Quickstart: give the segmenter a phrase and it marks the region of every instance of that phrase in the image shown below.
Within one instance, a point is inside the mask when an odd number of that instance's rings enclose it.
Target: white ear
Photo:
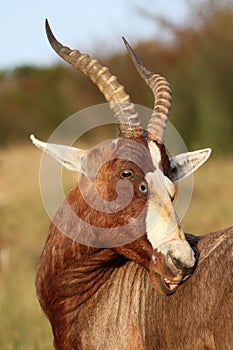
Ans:
[[[37,147],[50,155],[63,165],[65,167],[70,170],[85,173],[84,169],[83,168],[83,161],[87,154],[87,151],[72,147],[67,146],[43,142],[36,139],[34,135],[30,135],[30,138],[34,145]]]
[[[172,178],[173,182],[177,182],[187,177],[199,168],[209,157],[211,153],[211,149],[210,148],[206,148],[206,149],[199,150],[192,152],[183,153],[176,156],[170,159],[170,165],[172,174]]]

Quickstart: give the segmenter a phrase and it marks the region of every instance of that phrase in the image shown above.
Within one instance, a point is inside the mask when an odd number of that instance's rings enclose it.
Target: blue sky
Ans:
[[[11,68],[17,65],[28,64],[46,65],[56,62],[57,58],[48,44],[44,29],[44,22],[45,18],[49,19],[51,26],[57,38],[63,43],[73,48],[77,48],[84,52],[102,54],[124,48],[121,39],[122,34],[133,44],[160,34],[154,23],[144,18],[137,9],[142,8],[157,15],[162,15],[177,22],[182,23],[187,16],[187,1],[183,0],[119,0],[115,1],[105,0],[68,0],[64,1],[54,0],[41,0],[37,1],[27,0],[8,0],[2,2],[0,6],[1,19],[0,24],[1,53],[0,58],[0,69]]]

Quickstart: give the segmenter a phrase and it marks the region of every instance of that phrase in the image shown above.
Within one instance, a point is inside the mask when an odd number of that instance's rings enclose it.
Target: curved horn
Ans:
[[[160,144],[164,144],[164,139],[166,126],[169,112],[171,105],[171,98],[172,92],[169,84],[166,79],[158,74],[155,74],[146,68],[142,63],[128,43],[124,37],[123,39],[124,43],[136,68],[140,75],[151,89],[154,95],[155,101],[153,111],[147,127],[148,138],[159,143]]]
[[[57,41],[52,32],[47,19],[46,20],[46,31],[49,42],[52,47],[60,57],[61,57],[67,62],[71,64],[74,68],[78,69],[90,78],[90,79],[99,89],[103,94],[106,100],[110,104],[110,108],[113,110],[117,125],[118,135],[119,137],[128,138],[142,138],[144,134],[138,114],[136,111],[133,103],[131,103],[129,95],[125,92],[124,88],[117,80],[116,76],[112,75],[107,67],[103,66],[95,59],[91,59],[89,55],[80,53],[78,50],[72,50]]]

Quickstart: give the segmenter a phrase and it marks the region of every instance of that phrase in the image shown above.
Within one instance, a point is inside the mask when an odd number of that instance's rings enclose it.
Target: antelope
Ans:
[[[218,307],[223,318],[230,294],[223,295],[231,289],[229,269],[219,264],[221,257],[230,265],[233,228],[199,238],[184,233],[175,212],[174,201],[176,190],[175,184],[198,169],[210,156],[210,148],[181,154],[169,159],[164,144],[164,136],[171,103],[171,88],[165,78],[147,70],[124,38],[125,45],[137,70],[154,94],[155,102],[147,130],[143,130],[139,116],[125,89],[110,72],[95,59],[62,45],[54,36],[46,19],[46,30],[49,42],[56,53],[75,68],[87,75],[103,94],[113,113],[117,129],[117,138],[100,144],[88,150],[38,141],[33,134],[30,139],[39,148],[53,157],[65,167],[79,174],[78,182],[69,193],[52,220],[45,245],[39,261],[36,279],[36,291],[41,306],[50,321],[54,337],[55,349],[158,349],[204,349],[204,345],[214,350],[215,334],[218,330],[220,345],[225,344],[221,337],[220,324],[214,319]],[[217,306],[213,311],[210,305],[204,313],[202,308],[209,296]],[[202,324],[209,314],[212,318],[210,322],[216,322],[206,330]],[[215,283],[222,279],[223,290],[215,290]],[[232,340],[232,335],[228,333],[225,342]],[[202,328],[199,334],[193,321]],[[220,305],[218,298],[219,294],[224,302]],[[230,331],[231,325],[226,325],[226,332]],[[226,268],[225,274],[217,274]],[[177,323],[179,335],[174,328]],[[190,346],[186,344],[189,335]],[[199,287],[202,293],[199,300]]]

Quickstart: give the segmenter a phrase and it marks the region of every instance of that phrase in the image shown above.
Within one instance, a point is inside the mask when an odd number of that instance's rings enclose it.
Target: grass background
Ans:
[[[26,350],[39,349],[44,350],[52,348],[52,336],[48,322],[40,309],[36,298],[34,284],[37,262],[45,240],[49,224],[49,220],[42,205],[39,190],[39,168],[41,152],[30,145],[5,149],[0,151],[0,236],[4,239],[9,260],[0,276],[0,349],[7,350]],[[183,221],[183,227],[185,231],[200,234],[233,224],[232,217],[233,209],[232,198],[233,184],[232,180],[233,170],[233,158],[216,158],[213,155],[203,167],[199,169],[194,177],[194,189],[190,207]],[[65,173],[66,183],[72,183],[73,177]]]

